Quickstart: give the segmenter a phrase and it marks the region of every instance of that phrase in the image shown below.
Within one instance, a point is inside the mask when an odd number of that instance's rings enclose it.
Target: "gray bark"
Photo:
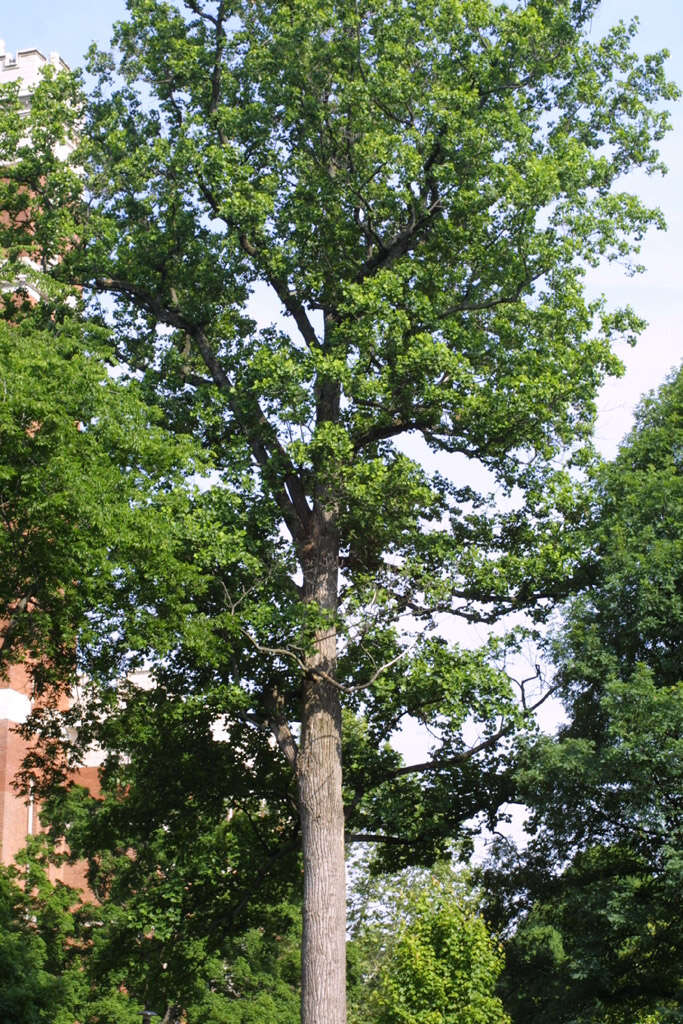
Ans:
[[[297,774],[304,868],[304,898],[302,952],[302,1024],[346,1024],[346,917],[344,821],[342,786],[341,710],[338,689],[321,674],[335,678],[337,651],[336,631],[332,627],[318,632],[304,685],[301,735],[297,763]],[[338,539],[330,517],[318,511],[313,540],[304,563],[304,591],[306,600],[314,602],[333,615],[337,610],[338,580]]]

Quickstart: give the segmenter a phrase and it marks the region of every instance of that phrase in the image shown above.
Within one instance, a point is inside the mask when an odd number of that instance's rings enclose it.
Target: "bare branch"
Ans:
[[[402,776],[424,772],[466,763],[482,751],[494,747],[499,740],[511,729],[513,725],[509,724],[502,726],[494,733],[471,748],[450,756],[443,760],[434,759],[424,762],[399,768],[390,773],[383,781],[389,781]]]
[[[559,690],[561,684],[558,682],[549,688],[535,703],[530,706],[525,707],[525,710],[532,712],[536,711],[548,699]]]
[[[407,846],[416,845],[420,839],[398,836],[390,836],[379,834],[351,833],[345,833],[345,842],[350,843],[381,843],[389,845],[394,845]]]
[[[285,279],[272,273],[263,260],[261,250],[243,231],[238,237],[243,250],[256,264],[265,281],[273,288],[286,310],[293,318],[307,346],[312,350],[320,348],[320,342],[308,317],[303,303],[290,291]],[[236,227],[226,219],[217,197],[207,183],[200,180],[198,186],[203,197],[210,207],[215,217],[221,219],[230,227]],[[224,146],[227,141],[219,129],[219,138]]]
[[[509,305],[519,301],[527,288],[532,284],[536,277],[540,277],[544,271],[539,271],[537,275],[528,277],[519,282],[515,289],[508,294],[491,297],[477,302],[472,302],[466,299],[439,312],[436,317],[437,322],[460,313],[471,312],[482,312],[491,310],[503,305]]]
[[[392,240],[387,243],[381,243],[380,251],[365,262],[361,267],[356,276],[356,282],[361,283],[380,269],[389,268],[402,256],[409,252],[423,228],[427,226],[434,218],[440,206],[435,207],[421,217],[416,219],[413,211],[409,222],[404,229],[397,233]]]
[[[410,653],[413,647],[407,648],[378,668],[367,682],[348,687],[343,685],[322,669],[308,665],[290,648],[272,647],[260,644],[246,629],[240,630],[257,652],[272,657],[278,657],[290,660],[297,666],[303,675],[315,676],[330,684],[336,689],[344,694],[351,695],[366,689],[374,684],[380,676],[395,664]]]
[[[501,725],[498,730],[474,746],[441,760],[436,757],[428,761],[400,767],[392,771],[381,780],[360,795],[359,799],[368,792],[377,788],[384,783],[406,775],[422,773],[432,770],[437,771],[441,769],[466,763],[479,753],[495,746],[500,739],[510,732],[514,724],[509,722]],[[530,712],[537,710],[558,688],[559,684],[549,689],[540,699],[526,709]]]
[[[271,647],[260,644],[247,630],[241,629],[242,633],[250,642],[257,652],[273,657],[285,658],[293,662],[299,669],[304,676],[314,676],[328,683],[338,690],[345,693],[351,692],[330,675],[322,669],[308,665],[292,650],[287,648]]]
[[[181,314],[179,310],[173,309],[161,302],[157,296],[130,281],[115,277],[96,277],[91,281],[82,281],[78,283],[83,287],[93,286],[99,290],[127,296],[140,302],[149,310],[160,323],[164,323],[192,335],[194,330],[194,325]]]
[[[541,678],[541,673],[540,666],[536,663],[534,674],[521,680],[517,680],[509,676],[508,677],[518,688],[523,709],[526,711],[530,710],[528,707],[526,697],[526,684]]]
[[[300,670],[304,674],[308,673],[310,670],[297,654],[293,650],[288,648],[272,647],[260,644],[246,629],[241,629],[240,632],[251,644],[258,653],[267,655],[273,657],[278,657],[287,659],[293,662]]]
[[[343,691],[348,694],[353,694],[368,688],[374,684],[380,676],[413,651],[415,646],[414,644],[403,650],[397,655],[382,665],[375,671],[367,682],[350,687],[342,687]]]
[[[280,710],[284,703],[276,688],[272,688],[264,694],[264,703],[268,711],[267,718],[262,718],[253,713],[246,713],[238,715],[238,719],[256,727],[260,731],[274,737],[279,748],[292,769],[296,770],[298,747],[288,722]]]

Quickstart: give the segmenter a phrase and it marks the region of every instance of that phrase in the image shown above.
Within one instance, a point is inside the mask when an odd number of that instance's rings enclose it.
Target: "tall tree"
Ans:
[[[511,1013],[519,1021],[681,1020],[681,923],[678,911],[683,845],[681,817],[683,718],[683,561],[683,370],[679,370],[654,394],[643,400],[633,429],[613,462],[601,468],[596,479],[592,586],[573,600],[551,645],[568,719],[556,738],[543,738],[528,751],[520,778],[520,798],[529,804],[534,837],[514,871],[504,857],[505,884],[495,877],[501,919],[518,918],[510,946],[506,987]]]
[[[305,1024],[340,1024],[345,1018],[344,837],[381,841],[401,859],[433,857],[444,837],[481,810],[493,815],[505,794],[505,741],[521,719],[509,680],[482,656],[447,643],[433,633],[437,615],[491,623],[510,610],[545,615],[549,599],[565,593],[575,569],[580,507],[568,467],[585,459],[597,388],[605,373],[619,370],[609,344],[640,327],[636,316],[583,298],[584,270],[604,257],[629,260],[643,231],[662,217],[614,185],[632,167],[659,168],[654,144],[668,123],[657,101],[676,95],[665,79],[661,54],[639,62],[629,48],[635,28],[620,25],[597,43],[585,34],[598,0],[400,2],[128,0],[129,20],[116,28],[114,54],[92,54],[91,70],[100,80],[81,122],[82,144],[75,160],[83,176],[51,175],[28,152],[12,169],[36,195],[36,217],[52,215],[69,245],[54,272],[115,300],[117,352],[172,431],[193,433],[212,455],[210,486],[178,533],[152,544],[163,552],[155,566],[117,577],[116,593],[133,604],[101,622],[116,627],[108,646],[140,651],[157,663],[157,701],[212,710],[232,723],[235,760],[271,763],[274,753],[255,731],[270,734],[290,775],[294,828],[300,828],[304,868],[302,1018]],[[439,731],[430,759],[406,767],[384,742],[408,714]],[[270,324],[255,311],[270,295],[283,317]],[[507,512],[497,512],[489,492],[495,485],[510,498]],[[346,779],[342,773],[342,710],[347,709]],[[473,746],[462,735],[466,720],[481,730]],[[47,203],[48,190],[63,187],[68,201]],[[433,453],[451,477],[428,469]],[[417,623],[415,645],[407,642],[407,622]]]

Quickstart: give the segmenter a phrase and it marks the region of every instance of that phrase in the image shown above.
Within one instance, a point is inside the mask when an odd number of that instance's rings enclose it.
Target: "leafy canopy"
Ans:
[[[595,392],[606,374],[620,371],[611,343],[634,338],[642,324],[630,309],[614,311],[583,296],[584,273],[603,259],[634,260],[642,233],[663,219],[619,186],[630,169],[660,170],[656,146],[669,121],[659,102],[678,95],[665,78],[663,53],[639,60],[630,49],[635,27],[620,24],[598,43],[586,37],[595,2],[531,0],[509,5],[483,0],[344,2],[289,0],[285,3],[128,0],[129,19],[116,27],[113,53],[91,53],[94,92],[82,105],[70,80],[52,76],[36,92],[23,143],[16,130],[17,94],[7,91],[0,143],[8,163],[7,198],[30,203],[30,218],[14,218],[12,254],[41,238],[62,259],[45,267],[54,278],[80,285],[95,322],[113,321],[110,352],[149,407],[174,439],[191,435],[207,454],[202,494],[171,487],[172,448],[160,443],[152,494],[127,501],[123,534],[108,537],[106,577],[115,584],[92,608],[81,654],[94,683],[71,717],[83,744],[99,737],[110,752],[107,775],[123,810],[125,841],[144,830],[142,793],[161,794],[153,827],[174,852],[186,822],[224,819],[234,786],[246,808],[275,795],[264,839],[273,867],[303,826],[324,820],[327,834],[303,852],[307,870],[317,869],[333,835],[339,861],[342,837],[384,843],[385,862],[431,861],[478,811],[492,818],[511,793],[511,738],[528,721],[507,675],[488,655],[449,643],[435,630],[451,618],[488,622],[525,609],[539,621],[581,578],[586,500],[571,471],[589,460]],[[423,764],[404,766],[386,739],[410,715],[434,731],[434,749]],[[153,667],[154,688],[136,695],[98,682],[145,657]],[[53,143],[78,122],[82,137],[71,165],[56,164]],[[220,780],[193,788],[215,754]],[[170,751],[190,751],[174,761],[153,737],[162,722]],[[328,803],[308,817],[309,803],[321,793]],[[336,914],[334,933],[343,947],[343,914]],[[344,875],[337,861],[326,880]]]
[[[381,830],[380,802],[398,813],[407,837],[418,838],[404,811],[436,796],[424,820],[441,818],[445,791],[463,793],[459,821],[500,800],[500,786],[475,799],[460,727],[469,715],[481,721],[492,748],[499,714],[515,729],[516,714],[508,680],[472,656],[422,631],[413,650],[406,649],[407,613],[429,627],[441,613],[489,622],[509,610],[528,609],[541,618],[579,571],[581,498],[563,461],[584,462],[597,387],[605,373],[619,371],[609,344],[641,326],[633,312],[586,301],[581,285],[586,269],[603,258],[629,260],[643,231],[662,217],[616,187],[629,168],[660,169],[655,145],[668,123],[656,100],[677,95],[664,76],[662,54],[639,61],[629,47],[636,27],[619,25],[598,43],[584,36],[595,4],[529,2],[510,7],[481,0],[432,5],[319,3],[176,4],[131,0],[128,20],[115,29],[116,52],[90,56],[99,84],[88,103],[79,153],[89,203],[70,203],[79,240],[55,271],[116,298],[116,349],[173,432],[192,432],[212,454],[212,485],[170,545],[174,576],[141,570],[122,587],[136,611],[116,619],[127,643],[179,670],[159,673],[164,685],[191,694],[217,693],[216,709],[237,722],[255,716],[292,751],[283,722],[299,720],[301,672],[314,634],[332,619],[339,643],[339,698],[369,724],[350,733],[366,782],[352,780],[359,833]],[[409,714],[440,726],[442,774],[422,786],[387,762],[376,743]],[[326,520],[342,577],[332,598],[301,603],[297,572],[309,577]],[[443,460],[444,476],[404,444],[419,436]],[[268,294],[283,314],[271,323],[257,311]],[[496,511],[490,491],[494,484],[511,496],[507,511]],[[484,486],[472,487],[468,463],[477,467]],[[471,774],[488,767],[475,756]]]
[[[683,617],[681,563],[683,548],[683,371],[679,370],[656,392],[643,400],[633,429],[613,462],[599,468],[596,480],[592,585],[572,601],[551,645],[568,719],[556,738],[541,739],[526,754],[519,777],[519,797],[530,806],[534,837],[516,865],[503,856],[508,881],[494,875],[500,921],[522,915],[509,947],[508,1004],[514,1019],[619,1022],[629,1019],[680,1020],[681,932],[677,908],[681,882],[681,774]]]

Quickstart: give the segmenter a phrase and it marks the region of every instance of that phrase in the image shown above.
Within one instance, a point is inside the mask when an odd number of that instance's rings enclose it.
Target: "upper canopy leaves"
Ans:
[[[250,454],[292,537],[302,545],[323,492],[336,509],[348,576],[378,567],[382,554],[403,557],[410,588],[433,572],[425,546],[452,546],[439,574],[453,582],[440,607],[492,613],[535,603],[574,570],[571,535],[556,529],[553,508],[571,504],[571,488],[555,460],[585,444],[592,420],[595,390],[605,373],[619,371],[609,346],[614,336],[632,337],[641,324],[629,309],[609,316],[601,302],[587,303],[580,286],[584,268],[605,257],[628,260],[645,228],[662,217],[613,187],[630,167],[659,168],[655,145],[668,121],[654,101],[676,95],[664,76],[662,54],[639,62],[628,47],[635,28],[620,25],[599,43],[583,37],[594,4],[528,2],[510,7],[481,0],[420,3],[170,3],[130,0],[130,19],[117,27],[118,59],[93,52],[90,69],[99,74],[100,88],[88,109],[78,161],[84,167],[90,204],[78,216],[82,241],[64,265],[86,285],[118,296],[120,350],[175,425],[200,432],[223,468]],[[515,488],[523,517],[462,516],[462,492],[450,492],[396,453],[395,439],[420,433],[431,448],[481,463],[507,489]],[[266,285],[286,318],[277,328],[252,319]],[[424,524],[441,527],[450,508],[458,541],[421,537]]]

